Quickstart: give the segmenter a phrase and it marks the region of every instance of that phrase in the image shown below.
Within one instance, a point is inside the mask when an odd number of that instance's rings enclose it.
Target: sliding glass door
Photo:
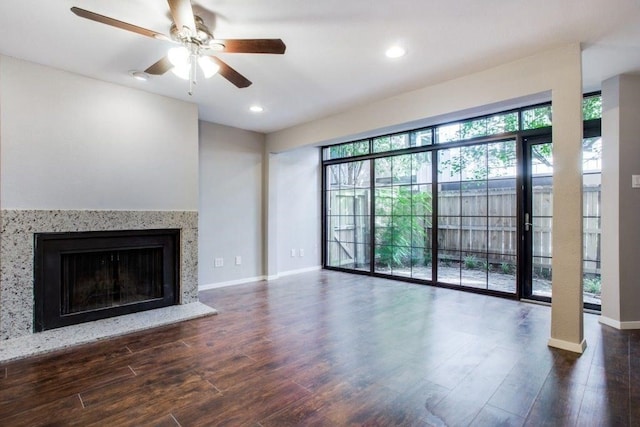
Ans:
[[[524,249],[523,266],[524,270],[523,297],[544,300],[550,300],[552,293],[551,283],[552,277],[552,255],[553,167],[552,144],[550,140],[550,136],[524,139],[524,225]]]
[[[517,173],[516,140],[509,140],[438,150],[437,247],[437,282],[444,284],[498,291],[515,294],[517,282],[517,208],[516,179]]]
[[[370,210],[370,161],[365,160],[338,164],[327,166],[325,170],[326,236],[326,266],[368,271],[370,271],[370,223],[371,219]]]

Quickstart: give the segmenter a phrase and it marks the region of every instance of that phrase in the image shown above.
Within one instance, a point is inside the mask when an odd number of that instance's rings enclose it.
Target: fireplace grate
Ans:
[[[35,330],[39,331],[176,304],[178,292],[179,270],[178,258],[179,230],[174,229],[164,230],[136,230],[101,232],[55,233],[39,233],[35,235],[35,270],[34,274],[35,310]]]

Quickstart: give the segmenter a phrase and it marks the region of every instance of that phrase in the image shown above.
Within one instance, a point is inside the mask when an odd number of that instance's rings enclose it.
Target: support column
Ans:
[[[633,75],[621,75],[606,80],[602,86],[603,109],[602,126],[603,152],[602,179],[602,269],[602,308],[601,323],[620,329],[640,329],[640,264],[637,259],[637,255],[640,251],[640,228],[638,224],[638,212],[640,212],[640,188],[632,187],[632,175],[640,175],[640,143],[640,120],[640,77]]]
[[[582,93],[580,49],[575,49],[567,54],[571,56],[565,65],[564,74],[554,86],[552,93],[553,123],[553,155],[554,169],[553,220],[552,301],[551,336],[548,342],[549,346],[580,353],[586,348],[583,326],[582,261],[582,143]]]

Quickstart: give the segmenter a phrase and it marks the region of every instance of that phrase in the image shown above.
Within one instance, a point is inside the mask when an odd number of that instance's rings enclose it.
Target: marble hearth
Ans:
[[[167,228],[180,229],[180,270],[179,305],[185,305],[198,302],[197,266],[197,235],[198,213],[191,211],[67,211],[45,210],[2,210],[0,214],[2,227],[0,237],[0,341],[25,337],[34,333],[34,233],[125,230],[162,229]],[[66,327],[56,333],[64,335]]]

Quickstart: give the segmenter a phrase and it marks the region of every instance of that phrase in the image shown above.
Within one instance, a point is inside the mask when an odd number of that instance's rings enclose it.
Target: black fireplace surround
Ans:
[[[141,230],[50,233],[35,233],[34,238],[34,297],[35,301],[34,320],[35,332],[177,304],[179,292],[179,251],[180,229]]]

